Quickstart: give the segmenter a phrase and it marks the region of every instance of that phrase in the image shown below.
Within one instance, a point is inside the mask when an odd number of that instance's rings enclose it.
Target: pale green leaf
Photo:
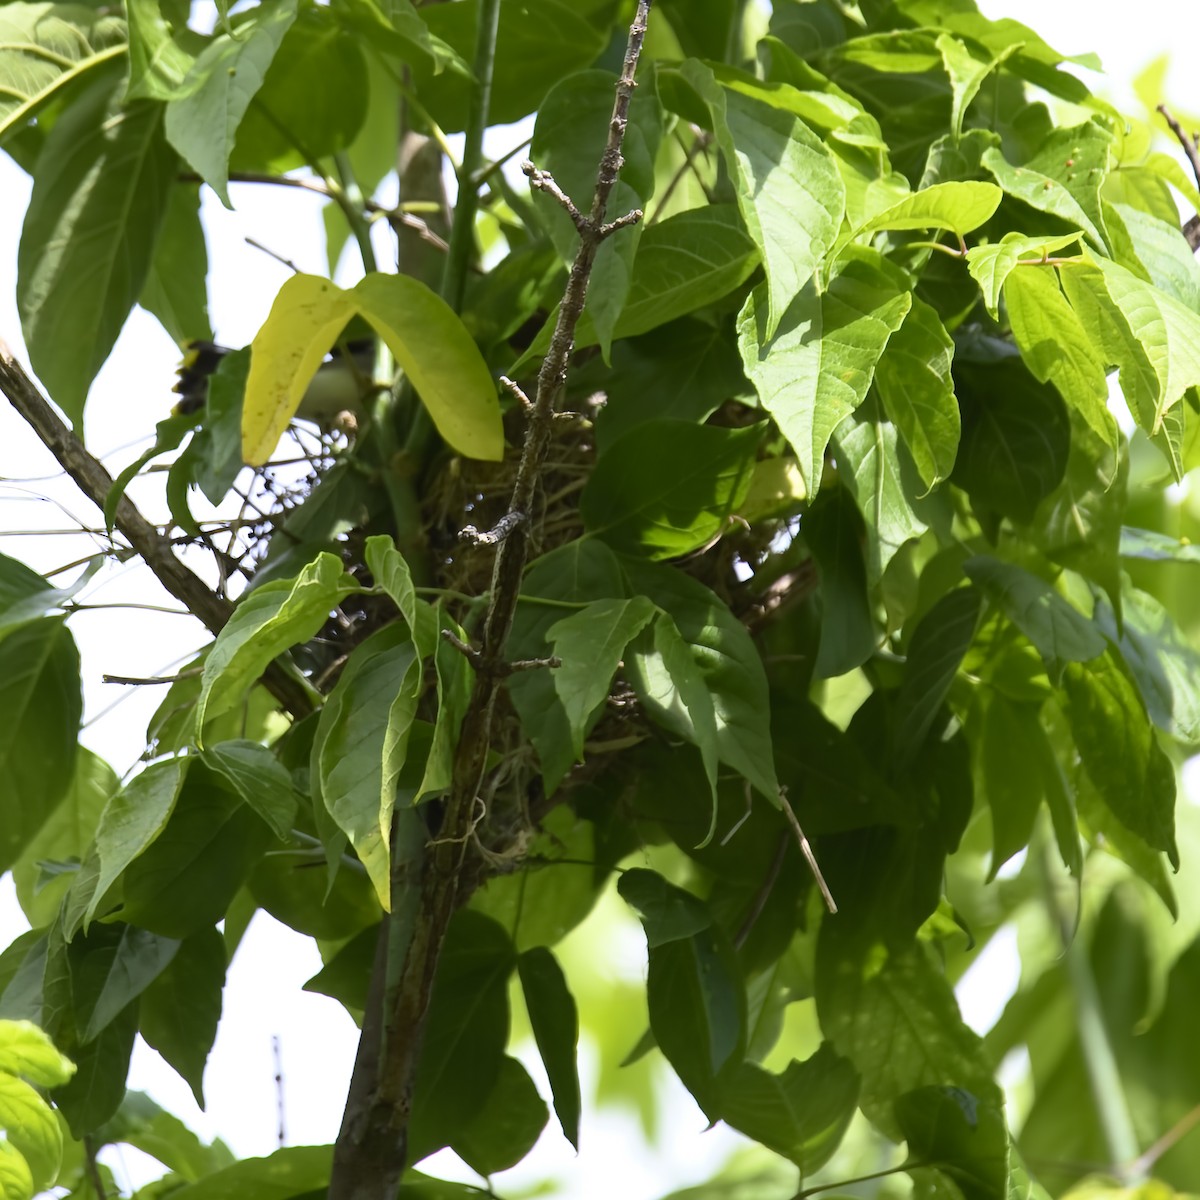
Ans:
[[[0,6],[0,145],[10,133],[21,130],[43,106],[88,73],[125,54],[125,24],[110,10],[95,9],[81,4],[32,3],[16,2]]]
[[[198,739],[206,722],[236,706],[272,660],[292,646],[306,641],[315,635],[341,600],[358,589],[354,582],[345,572],[340,559],[325,551],[307,565],[294,580],[280,580],[256,588],[242,599],[206,657],[194,720]]]
[[[5,1140],[0,1138],[0,1197],[4,1200],[33,1200],[36,1189],[30,1169],[24,1158],[17,1149]]]
[[[60,1086],[69,1079],[74,1069],[72,1063],[56,1049],[47,1034],[32,1022],[21,1020],[0,1020],[0,1071],[21,1076],[42,1087]]]
[[[176,96],[195,61],[195,56],[183,47],[171,22],[164,14],[158,0],[127,0],[125,7],[129,28],[129,45],[130,71],[126,94],[129,99],[171,100]]]
[[[845,208],[845,191],[839,172],[825,144],[801,119],[758,96],[758,86],[740,79],[734,87],[697,60],[686,61],[681,73],[702,97],[709,111],[746,227],[760,251],[767,279],[762,337],[772,338],[792,301],[807,285],[834,242]]]
[[[37,1191],[47,1187],[56,1179],[62,1156],[63,1140],[61,1128],[48,1104],[30,1084],[5,1072],[0,1072],[0,1133],[26,1160]]]
[[[849,259],[822,295],[811,280],[792,302],[773,338],[767,335],[766,293],[762,285],[750,295],[738,319],[739,343],[746,371],[754,384],[762,406],[771,414],[795,450],[810,499],[819,491],[826,447],[834,430],[864,399],[878,362],[891,336],[900,326],[911,305],[911,293],[889,277],[875,262],[864,256]]]
[[[978,58],[962,40],[942,33],[935,41],[953,89],[953,97],[950,124],[951,132],[956,138],[961,136],[964,116],[988,76],[1021,47],[1019,43],[1010,44],[993,57]]]
[[[1056,236],[1033,237],[1011,232],[1004,235],[1000,242],[974,246],[967,253],[968,270],[979,285],[988,311],[997,320],[1001,290],[1010,274],[1023,260],[1035,263],[1081,239],[1074,233]]]
[[[855,237],[886,230],[944,229],[960,235],[970,232],[990,219],[1003,199],[1000,189],[992,184],[980,181],[950,181],[932,185],[910,195],[880,212],[855,231]]]
[[[1104,653],[1106,642],[1091,620],[1072,605],[1047,582],[1018,566],[985,556],[976,556],[963,563],[963,570],[989,601],[995,604],[1029,639],[1039,651],[1052,678],[1057,678],[1068,663],[1092,660]]]
[[[1061,291],[1056,272],[1049,269],[1031,268],[1010,273],[1004,284],[1004,299],[1014,339],[1030,372],[1041,382],[1051,382],[1066,401],[1107,444],[1115,446],[1117,438],[1116,425],[1107,407],[1108,387],[1104,365],[1074,310]]]
[[[954,345],[935,309],[915,295],[910,309],[899,329],[893,333],[876,367],[875,383],[885,410],[902,437],[927,492],[951,474],[962,428],[951,372]]]

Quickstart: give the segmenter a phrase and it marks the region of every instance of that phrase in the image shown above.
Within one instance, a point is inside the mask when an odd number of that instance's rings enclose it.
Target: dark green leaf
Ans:
[[[691,894],[671,884],[656,872],[635,867],[623,873],[618,882],[618,893],[636,911],[644,927],[649,949],[691,937],[711,926],[712,916],[703,903]]]
[[[626,558],[622,563],[631,593],[646,595],[672,618],[711,697],[716,723],[716,748],[719,759],[735,770],[773,803],[778,794],[769,729],[769,697],[762,661],[744,626],[715,594],[694,579],[671,567]],[[659,696],[651,708],[655,718],[667,727],[682,731],[683,725],[666,706],[671,697]]]
[[[1056,389],[1037,383],[1019,359],[1001,358],[988,362],[968,362],[959,357],[955,359],[954,377],[962,414],[962,438],[951,479],[968,492],[977,510],[993,511],[1025,524],[1031,521],[1039,503],[1057,488],[1066,470],[1070,441],[1067,411]]]
[[[224,940],[216,929],[204,929],[186,938],[166,968],[143,993],[140,1006],[140,1034],[188,1083],[198,1104],[203,1107],[203,1072],[216,1032],[221,1013],[226,964]]]
[[[248,881],[248,887],[256,903],[278,920],[301,933],[328,942],[342,942],[380,920],[380,907],[371,884],[362,871],[340,870],[330,885],[325,871],[314,868],[311,849],[302,847],[292,851],[277,851],[260,859]]]
[[[161,833],[123,872],[124,919],[167,936],[184,938],[223,918],[232,898],[272,839],[267,826],[216,773],[196,763],[188,772],[177,801]]]
[[[724,532],[746,496],[763,427],[728,429],[674,420],[657,420],[639,424],[614,443],[598,462],[579,499],[580,514],[588,531],[603,538],[617,550],[654,559],[677,558],[701,547]]]
[[[162,136],[162,106],[142,100],[121,108],[112,81],[106,77],[75,101],[55,124],[38,159],[33,192],[22,232],[18,263],[18,305],[32,365],[50,393],[79,429],[90,384],[108,355],[148,275],[157,234],[165,216],[177,160]]]
[[[896,1120],[908,1144],[908,1162],[914,1165],[935,1167],[954,1181],[965,1200],[1009,1200],[1008,1133],[1000,1105],[979,1098],[959,1087],[924,1087],[898,1097],[894,1103]]]
[[[23,625],[0,642],[0,871],[13,865],[67,793],[75,768],[77,738],[82,706],[79,675],[79,656],[72,636],[61,619],[49,618]]]
[[[909,763],[920,754],[927,735],[940,710],[964,656],[973,641],[982,610],[982,596],[974,587],[956,588],[940,598],[922,618],[909,643],[906,669],[897,701],[894,754],[901,764]]]
[[[595,600],[624,598],[628,592],[615,554],[604,544],[594,539],[577,539],[532,562],[523,582],[521,598],[507,650],[513,658],[542,658],[551,651],[546,635],[549,628],[576,608]],[[526,671],[512,676],[507,685],[523,727],[538,752],[547,793],[552,793],[574,762],[570,724],[549,671]]]
[[[137,1003],[129,1006],[92,1041],[84,1045],[71,1048],[71,1057],[78,1069],[67,1085],[53,1090],[52,1099],[67,1121],[73,1136],[78,1140],[94,1131],[113,1116],[125,1094],[125,1082],[137,1030]]]
[[[817,679],[842,675],[861,665],[875,650],[878,637],[868,597],[866,570],[861,543],[862,521],[851,496],[844,487],[827,492],[813,505],[804,521],[804,536],[816,566],[821,585],[820,597],[822,614],[819,646],[814,672]]]
[[[742,1063],[722,1090],[721,1116],[729,1125],[795,1163],[804,1179],[827,1162],[840,1143],[857,1108],[859,1083],[856,1071],[824,1042],[813,1056],[802,1062],[793,1059],[781,1074],[775,1075],[750,1062]]]
[[[551,1086],[555,1110],[564,1134],[577,1151],[579,1144],[579,1123],[581,1102],[577,1057],[579,1026],[576,1005],[560,966],[551,951],[542,946],[525,951],[518,959],[518,969],[531,1027]]]
[[[1069,719],[1082,762],[1095,788],[1116,818],[1154,850],[1166,852],[1176,870],[1180,864],[1174,829],[1176,783],[1173,765],[1160,747],[1145,708],[1118,650],[1111,645],[1103,656],[1087,663],[1069,664],[1063,678]]]
[[[506,1055],[501,1061],[496,1081],[480,1109],[455,1132],[451,1147],[472,1169],[485,1176],[507,1169],[522,1160],[534,1146],[547,1121],[547,1109],[527,1071],[517,1059]]]
[[[412,1118],[409,1133],[410,1154],[415,1161],[454,1140],[465,1123],[482,1109],[501,1071],[509,1027],[507,983],[517,957],[508,936],[498,924],[478,912],[463,909],[453,919],[440,957],[413,1087]]]

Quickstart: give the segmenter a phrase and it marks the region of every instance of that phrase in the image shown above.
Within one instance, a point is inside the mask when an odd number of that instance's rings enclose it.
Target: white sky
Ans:
[[[130,1084],[145,1089],[205,1136],[220,1135],[242,1156],[269,1153],[275,1146],[275,1092],[271,1037],[281,1037],[289,1143],[329,1142],[336,1136],[357,1031],[336,1002],[300,992],[300,985],[320,967],[313,944],[262,916],[256,919],[231,968],[224,1019],[206,1077],[209,1113],[199,1113],[182,1081],[139,1043]],[[1090,84],[1122,105],[1133,105],[1127,83],[1153,59],[1180,47],[1167,78],[1167,97],[1181,109],[1200,114],[1200,77],[1189,61],[1200,34],[1199,0],[1142,0],[1135,6],[1110,0],[979,0],[987,15],[1022,19],[1064,54],[1099,53],[1108,82],[1089,77]],[[324,252],[319,200],[299,191],[235,185],[233,215],[206,194],[204,213],[209,236],[211,311],[218,339],[236,346],[250,341],[289,271],[242,242],[250,234],[310,272],[324,273]],[[501,1188],[531,1182],[546,1173],[571,1180],[565,1193],[582,1200],[610,1195],[615,1166],[625,1200],[643,1200],[707,1177],[739,1138],[721,1129],[703,1135],[704,1122],[688,1097],[679,1093],[673,1100],[669,1143],[650,1150],[631,1115],[613,1114],[600,1121],[585,1114],[582,1155],[576,1159],[553,1121],[526,1165],[499,1181]],[[70,622],[83,654],[87,727],[83,740],[121,771],[129,769],[143,746],[145,720],[162,697],[152,688],[125,690],[99,682],[101,674],[158,675],[207,639],[191,618],[118,608],[80,614]],[[155,422],[169,410],[177,350],[156,321],[137,311],[93,388],[87,419],[87,440],[115,472],[136,455]],[[52,496],[88,525],[99,521],[21,421],[0,408],[0,531],[67,528],[76,522],[38,496]],[[14,298],[17,242],[29,192],[28,179],[0,155],[0,336],[23,355]],[[959,991],[968,1020],[982,1031],[995,1019],[1015,979],[1015,951],[1010,940],[971,972]],[[88,602],[142,601],[176,606],[139,567],[109,567],[88,592]],[[0,549],[45,571],[89,552],[88,539],[0,535]],[[26,926],[6,879],[0,883],[0,946]],[[141,486],[130,493],[156,517],[164,511],[154,488]],[[130,1154],[123,1165],[139,1180],[156,1176]],[[518,134],[497,144],[502,151],[521,139]],[[596,1073],[584,1054],[585,1076]],[[454,1163],[435,1164],[450,1174]]]

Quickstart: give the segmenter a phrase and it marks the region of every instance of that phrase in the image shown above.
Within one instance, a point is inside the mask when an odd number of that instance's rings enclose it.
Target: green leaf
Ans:
[[[896,427],[928,492],[947,477],[954,465],[961,429],[951,373],[953,342],[933,307],[914,295],[912,305],[900,328],[893,333],[876,367],[875,383],[886,412]]]
[[[611,368],[599,360],[580,368],[573,376],[574,384],[585,389],[593,384],[607,392],[607,402],[596,416],[595,427],[598,452],[602,454],[628,431],[649,420],[672,419],[701,424],[726,400],[748,391],[739,355],[729,330],[722,326],[712,326],[694,318],[683,318],[640,337],[623,340],[614,345]]]
[[[93,1132],[110,1119],[117,1110],[125,1094],[125,1083],[137,1029],[137,1004],[131,1004],[91,1042],[72,1049],[72,1057],[78,1069],[70,1081],[53,1092],[52,1099],[68,1123],[72,1136],[77,1140]]]
[[[194,764],[188,772],[174,808],[159,836],[124,870],[122,918],[168,937],[185,938],[223,918],[234,896],[272,839],[268,826],[225,783],[223,778],[201,764]]]
[[[121,1142],[149,1154],[166,1166],[179,1177],[172,1182],[175,1187],[205,1177],[229,1165],[233,1159],[232,1154],[219,1139],[207,1145],[177,1118],[166,1112],[144,1093],[129,1091],[116,1114],[101,1131],[100,1138],[107,1143]]]
[[[627,646],[655,616],[654,606],[643,596],[627,600],[602,600],[593,602],[579,612],[556,622],[547,631],[547,637],[563,664],[553,670],[553,681],[570,725],[573,753],[577,761],[582,761],[585,736],[605,702]]]
[[[690,893],[671,884],[656,872],[642,868],[631,868],[621,874],[616,886],[621,898],[635,910],[644,928],[649,949],[689,938],[711,926],[713,917],[704,904]]]
[[[1110,445],[1117,445],[1116,425],[1107,407],[1108,386],[1104,364],[1073,308],[1063,295],[1055,271],[1032,268],[1013,272],[1004,284],[1004,300],[1014,339],[1031,374],[1042,383],[1051,382],[1069,406],[1080,414],[1092,429]]]
[[[1141,384],[1125,394],[1131,413],[1141,427],[1151,434],[1159,432],[1165,413],[1180,400],[1187,389],[1200,383],[1200,316],[1177,300],[1115,263],[1097,257],[1095,262],[1102,275],[1108,295],[1139,345],[1152,374],[1152,379],[1143,375]],[[1121,377],[1123,391],[1126,383],[1126,372],[1123,367]]]
[[[963,1022],[951,986],[935,963],[935,952],[920,940],[888,950],[881,945],[864,945],[853,937],[832,936],[827,922],[818,937],[816,988],[817,1009],[823,1031],[835,1050],[851,1062],[862,1078],[860,1105],[866,1115],[888,1135],[896,1138],[901,1132],[891,1106],[899,1096],[927,1084],[963,1087],[990,1103],[1001,1102],[979,1039]]]
[[[761,297],[760,340],[773,339],[793,298],[806,289],[835,239],[845,208],[845,189],[834,161],[824,142],[800,118],[771,102],[771,90],[745,76],[715,71],[693,59],[682,64],[681,75],[699,94],[707,106],[746,227],[760,252],[767,280]]]
[[[1158,562],[1200,563],[1200,546],[1185,540],[1178,540],[1158,531],[1141,529],[1126,526],[1121,529],[1120,554],[1122,558]]]
[[[17,302],[32,365],[54,399],[79,430],[88,389],[111,349],[147,279],[156,238],[165,215],[177,161],[162,137],[162,107],[146,101],[118,106],[112,80],[105,77],[74,102],[55,123],[37,162],[33,191],[23,227],[18,258]]]
[[[206,722],[237,706],[247,690],[277,655],[315,635],[341,600],[357,590],[357,585],[344,571],[341,561],[331,553],[322,553],[293,579],[263,584],[243,597],[206,658],[193,724],[198,740]]]
[[[618,889],[639,910],[648,902],[643,921],[647,932],[648,962],[647,994],[651,1027],[657,1044],[707,1115],[718,1119],[720,1098],[719,1077],[739,1064],[745,1041],[745,995],[733,951],[722,931],[711,923],[698,925],[707,914],[702,902],[668,884],[657,885],[649,872],[640,871],[623,874]],[[695,932],[679,934],[679,916],[685,914],[684,925],[696,924]],[[674,935],[667,940],[662,936],[667,930]]]
[[[1094,119],[1078,126],[1052,129],[1034,155],[1017,167],[1008,162],[998,148],[992,147],[984,152],[981,162],[1005,192],[1037,210],[1059,218],[1085,233],[1099,249],[1105,249],[1104,223],[1099,196],[1100,187],[1107,173],[1112,135]]]
[[[79,657],[74,641],[61,618],[47,618],[24,625],[0,641],[0,871],[7,870],[20,856],[66,794],[74,773],[81,708]]]
[[[1059,486],[1066,470],[1070,445],[1069,417],[1056,390],[1036,383],[1019,358],[1003,356],[993,361],[965,361],[960,354],[955,361],[954,375],[962,416],[962,433],[957,460],[950,480],[967,490],[976,509],[1001,514],[1025,525],[1032,521],[1039,504]]]
[[[74,1068],[70,1061],[56,1049],[45,1032],[29,1021],[0,1020],[0,1071],[21,1076],[42,1087],[59,1086],[70,1078]]]
[[[429,794],[447,790],[451,784],[460,726],[468,708],[475,675],[471,665],[458,649],[439,636],[433,658],[437,685],[437,712],[432,739],[424,773],[415,793],[416,801]],[[439,612],[440,629],[449,629],[461,641],[467,641],[467,632],[449,617]]]
[[[421,665],[407,628],[397,623],[380,629],[356,648],[321,713],[313,745],[311,774],[318,800],[352,844],[386,910],[391,907],[389,843],[398,774],[403,766],[421,682]]]
[[[989,601],[994,604],[1029,638],[1041,655],[1052,680],[1057,680],[1068,663],[1092,660],[1104,653],[1106,642],[1093,623],[1045,581],[1020,567],[984,555],[969,558],[963,565],[963,570]]]
[[[517,1059],[506,1055],[501,1062],[498,1075],[480,1110],[455,1133],[451,1147],[473,1170],[485,1176],[507,1169],[522,1160],[533,1147],[547,1122],[547,1109],[526,1069]]]
[[[139,1029],[142,1036],[187,1082],[198,1104],[203,1108],[203,1073],[208,1054],[214,1042],[221,1013],[226,964],[225,941],[216,929],[202,929],[183,940],[172,960],[141,995]]]
[[[139,305],[157,318],[170,337],[182,347],[192,340],[212,341],[206,283],[209,265],[204,231],[200,223],[199,187],[177,183],[169,192],[164,220],[154,247],[150,268],[138,299]]]
[[[859,1084],[857,1074],[845,1059],[840,1058],[826,1042],[804,1062],[793,1059],[781,1074],[773,1074],[750,1062],[742,1063],[722,1090],[721,1115],[726,1123],[797,1165],[805,1178],[825,1164],[839,1146],[857,1107]]]
[[[344,27],[327,9],[313,6],[302,9],[275,52],[260,86],[236,131],[236,137],[229,161],[231,170],[280,172],[311,164],[344,151],[350,145],[367,115],[368,79],[364,49],[370,44],[347,36]],[[312,79],[322,80],[322,89],[312,88]],[[328,96],[337,96],[337,103],[328,103]]]
[[[128,925],[115,924],[110,926],[96,926],[86,941],[97,944],[88,950],[73,943],[70,951],[72,982],[72,1014],[79,1037],[84,1042],[91,1042],[106,1028],[167,969],[179,950],[180,943]],[[97,937],[97,931],[102,929],[106,934]]]
[[[204,751],[202,758],[206,765],[222,776],[230,786],[266,823],[281,841],[288,841],[293,830],[299,798],[289,773],[270,750],[258,743],[242,739],[219,742]]]
[[[874,619],[868,597],[866,568],[862,550],[862,521],[848,489],[840,487],[828,491],[811,508],[804,521],[804,537],[815,563],[820,585],[821,623],[814,677],[821,679],[842,675],[861,665],[876,650],[877,636]]]
[[[176,1189],[171,1196],[180,1200],[291,1200],[323,1193],[327,1190],[332,1166],[332,1146],[284,1147],[265,1157],[244,1159],[228,1166],[203,1179]]]
[[[94,10],[82,5],[14,2],[0,7],[0,113],[0,145],[11,135],[20,132],[39,111],[77,81],[125,53],[125,22],[110,11]]]
[[[767,334],[766,292],[761,285],[750,295],[738,319],[739,344],[746,373],[754,385],[760,400],[794,448],[810,498],[820,489],[826,447],[835,428],[864,400],[878,362],[892,334],[899,329],[911,304],[911,293],[888,275],[878,260],[865,254],[849,259],[822,295],[818,293],[815,280],[809,281],[784,313],[773,336]]]
[[[883,415],[874,399],[870,399],[842,422],[833,436],[832,444],[839,468],[839,476],[863,515],[866,527],[868,580],[873,587],[879,581],[896,555],[906,543],[920,536],[926,529],[925,523],[914,510],[911,497],[918,490],[909,463],[900,448],[897,427]]]
[[[595,69],[571,74],[552,87],[539,107],[529,157],[553,176],[556,183],[583,210],[588,209],[596,178],[596,165],[603,153],[611,115],[616,77],[609,72]],[[605,216],[610,221],[644,205],[654,189],[654,165],[662,133],[663,115],[650,79],[645,79],[632,98],[622,150],[623,164]],[[632,272],[644,225],[639,223],[600,244],[588,284],[587,307],[605,358],[609,357],[614,327],[628,296]],[[562,260],[572,262],[579,240],[578,229],[559,203],[544,193],[534,192],[534,203]]]
[[[944,229],[962,236],[986,223],[996,211],[1002,198],[1001,190],[994,185],[979,181],[950,181],[931,185],[911,194],[872,217],[853,233],[856,238],[886,230]]]
[[[536,947],[521,954],[518,960],[518,971],[533,1034],[550,1083],[556,1112],[564,1135],[578,1151],[581,1100],[577,1058],[579,1026],[576,1005],[560,966],[551,951],[543,947]]]
[[[33,1193],[49,1187],[56,1179],[62,1159],[63,1135],[53,1111],[37,1090],[28,1083],[7,1072],[0,1072],[0,1130],[4,1140],[16,1150],[28,1166],[34,1186],[25,1194],[31,1198]]]
[[[436,75],[449,68],[465,77],[470,75],[469,63],[443,40],[433,35],[411,0],[339,0],[331,8],[347,28],[354,31],[384,60],[397,59],[406,65],[417,61]]]
[[[92,919],[109,888],[125,870],[162,832],[177,802],[192,760],[179,758],[151,764],[110,799],[103,812],[96,836],[96,849],[99,860],[99,870],[86,910],[85,923]]]
[[[940,598],[921,619],[908,644],[907,663],[896,704],[893,753],[900,765],[912,763],[922,752],[926,738],[946,698],[963,658],[973,641],[982,610],[982,595],[974,587],[955,588]]]
[[[1150,594],[1128,586],[1121,593],[1121,621],[1119,625],[1110,604],[1098,602],[1095,615],[1097,625],[1107,638],[1118,647],[1151,718],[1158,727],[1181,742],[1188,744],[1200,743],[1200,655],[1164,606]]]
[[[625,559],[622,564],[632,595],[644,594],[672,618],[699,673],[704,688],[710,695],[716,726],[716,748],[719,759],[741,775],[774,804],[778,795],[769,729],[769,698],[765,674],[759,654],[741,622],[713,592],[684,573],[663,565]],[[683,721],[673,726],[675,697],[666,692],[650,707],[655,719],[682,734]]]
[[[277,295],[268,318],[253,340],[251,366],[243,412],[243,454],[252,466],[264,463],[297,410],[312,378],[348,321],[357,314],[367,321],[388,346],[422,400],[440,434],[457,452],[493,462],[503,455],[503,434],[495,385],[475,343],[454,311],[422,282],[404,275],[371,273],[348,291],[316,276],[297,274],[287,280]]]
[[[477,912],[463,909],[454,916],[439,960],[413,1088],[410,1152],[414,1160],[454,1141],[460,1129],[482,1109],[501,1072],[509,1028],[508,979],[517,958],[507,934],[496,922]]]
[[[969,272],[980,286],[988,312],[994,319],[998,319],[998,308],[1001,291],[1012,272],[1023,262],[1035,264],[1052,254],[1080,240],[1080,235],[1073,233],[1056,236],[1029,236],[1009,231],[999,242],[977,245],[968,251],[966,260]],[[1034,268],[1030,273],[1035,274],[1044,273]],[[1044,272],[1048,274],[1050,269],[1044,267]]]
[[[950,130],[955,139],[961,137],[965,113],[990,74],[1021,48],[1020,42],[1005,46],[996,56],[986,55],[982,59],[976,55],[971,47],[958,38],[941,33],[935,41],[953,90]]]
[[[600,536],[620,552],[661,559],[683,556],[721,535],[746,496],[759,442],[763,435],[762,425],[729,429],[673,420],[656,420],[639,424],[614,443],[597,463],[579,499],[580,514],[589,532]]]
[[[622,598],[628,594],[616,556],[608,546],[595,539],[577,539],[534,561],[526,574],[507,652],[517,658],[543,658],[551,651],[545,635],[551,626],[570,612],[598,599]],[[551,794],[575,761],[570,725],[551,672],[530,670],[511,676],[507,686],[524,729],[537,751],[547,792]]]
[[[509,124],[534,111],[556,81],[593,64],[608,42],[609,27],[588,19],[587,11],[567,0],[527,0],[519,7],[500,7],[489,122],[496,124]],[[410,62],[414,85],[423,105],[447,133],[465,129],[472,99],[468,74],[442,70],[441,62],[428,65],[418,60]],[[455,50],[463,62],[472,62],[481,5],[479,0],[464,0],[452,5],[422,7],[420,13],[431,35]],[[584,198],[583,208],[590,206],[590,196]]]
[[[898,1097],[895,1102],[896,1120],[908,1144],[908,1163],[914,1166],[933,1166],[953,1180],[965,1200],[1009,1200],[1009,1155],[1008,1134],[1000,1104],[979,1099],[970,1092],[958,1087],[924,1087]]]
[[[125,6],[129,29],[129,79],[126,92],[127,99],[169,100],[176,97],[196,58],[181,43],[180,32],[164,14],[158,0],[128,0]]]
[[[213,190],[228,209],[232,207],[228,193],[229,162],[240,126],[250,104],[262,86],[269,66],[297,17],[297,0],[276,0],[251,10],[237,28],[219,32],[195,59],[174,98],[167,106],[165,125],[167,140]]]
[[[760,264],[757,248],[742,226],[736,206],[729,204],[713,204],[681,212],[649,226],[643,231],[626,301],[613,333],[614,340],[637,336],[708,306],[738,288]],[[546,354],[559,310],[555,309],[529,348],[510,371],[516,376],[532,360]],[[575,347],[580,348],[596,344],[600,339],[586,310],[576,329]]]
[[[991,814],[993,845],[988,881],[993,880],[1000,867],[1028,844],[1041,803],[1052,794],[1044,778],[1043,769],[1048,756],[1037,751],[1038,743],[1046,742],[1040,716],[1040,706],[1015,703],[998,691],[982,699],[967,728],[973,751],[975,795],[985,798]]]
[[[1160,747],[1142,701],[1116,647],[1111,646],[1103,656],[1085,664],[1069,664],[1063,678],[1069,721],[1081,759],[1093,786],[1116,818],[1152,848],[1165,852],[1176,870],[1180,866],[1173,825],[1176,787],[1173,765]]]

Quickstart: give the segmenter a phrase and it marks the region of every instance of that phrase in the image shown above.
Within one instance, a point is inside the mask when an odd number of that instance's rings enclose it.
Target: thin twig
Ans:
[[[202,668],[197,667],[183,671],[173,675],[165,676],[136,677],[119,675],[105,674],[101,677],[103,683],[137,686],[172,684],[182,679],[196,677],[202,675]]]
[[[56,413],[7,346],[0,339],[0,389],[87,498],[102,510],[113,483],[111,475]],[[232,605],[220,598],[174,555],[170,541],[146,519],[127,496],[122,496],[116,507],[114,527],[120,531],[163,586],[214,634],[224,627],[233,612]],[[273,662],[263,675],[263,683],[285,709],[298,718],[312,712],[312,703],[302,683]]]
[[[1124,1173],[1131,1178],[1144,1177],[1149,1173],[1161,1157],[1171,1149],[1188,1133],[1200,1123],[1200,1105],[1196,1105],[1136,1159],[1124,1168]]]
[[[1200,186],[1200,149],[1195,138],[1188,135],[1177,119],[1164,103],[1156,107],[1180,144],[1191,167],[1198,186]],[[1184,224],[1182,231],[1194,253],[1200,247],[1200,213]]]
[[[94,1137],[84,1136],[83,1143],[85,1172],[98,1200],[106,1200],[108,1193],[101,1175],[96,1155],[97,1151]]]
[[[277,1034],[272,1036],[272,1048],[275,1068],[274,1083],[276,1091],[277,1113],[277,1145],[282,1149],[286,1144],[286,1133],[284,1091],[284,1082],[280,1038]]]
[[[837,906],[821,871],[811,847],[788,800],[785,787],[780,787],[779,798],[782,809],[790,824],[800,849],[816,881],[829,912],[833,914],[838,912]]]
[[[765,878],[755,894],[750,909],[733,939],[734,948],[740,950],[747,940],[764,909],[777,880],[785,858],[789,839],[786,831],[781,837]]]

